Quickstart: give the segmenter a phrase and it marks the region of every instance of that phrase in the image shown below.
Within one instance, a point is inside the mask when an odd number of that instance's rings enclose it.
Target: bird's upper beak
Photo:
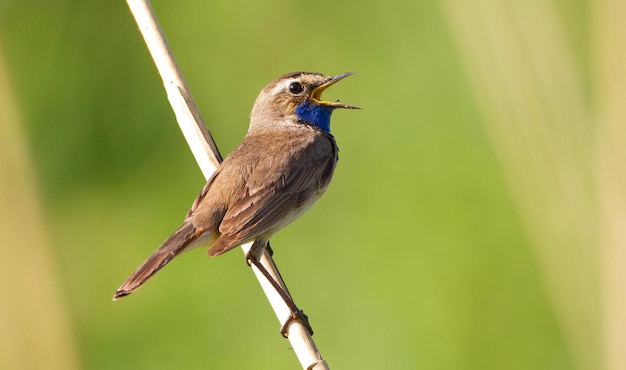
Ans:
[[[342,74],[331,77],[325,82],[313,90],[310,98],[318,104],[335,108],[358,109],[362,109],[356,106],[344,104],[338,101],[334,102],[325,101],[321,100],[321,95],[323,91],[337,82],[348,76],[355,74],[355,72],[347,72]]]

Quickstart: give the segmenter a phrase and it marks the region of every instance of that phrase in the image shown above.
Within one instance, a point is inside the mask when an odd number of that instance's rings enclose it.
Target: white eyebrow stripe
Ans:
[[[286,90],[287,85],[295,81],[298,81],[295,79],[290,79],[292,80],[285,81],[279,84],[277,84],[271,92],[272,95],[276,95]]]

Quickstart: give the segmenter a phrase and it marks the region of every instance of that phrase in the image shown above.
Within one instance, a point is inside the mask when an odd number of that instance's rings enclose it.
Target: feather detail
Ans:
[[[128,295],[135,291],[176,256],[182,252],[195,246],[194,242],[199,241],[211,243],[215,238],[215,232],[211,232],[198,234],[194,225],[190,223],[185,222],[125,281],[116,291],[112,299],[115,300]]]

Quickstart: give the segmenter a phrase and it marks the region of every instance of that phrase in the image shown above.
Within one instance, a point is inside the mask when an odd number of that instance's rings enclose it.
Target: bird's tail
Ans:
[[[161,269],[175,257],[190,246],[197,239],[196,230],[193,224],[189,222],[185,222],[126,280],[116,291],[112,299],[115,300],[128,295],[135,291],[157,272]]]

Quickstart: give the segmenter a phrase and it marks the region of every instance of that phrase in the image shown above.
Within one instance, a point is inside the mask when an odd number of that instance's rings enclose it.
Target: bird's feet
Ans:
[[[268,253],[272,258],[274,254],[273,250],[270,245],[270,244],[269,240],[266,245],[266,248],[265,248]]]
[[[290,325],[295,321],[300,321],[304,325],[312,336],[314,332],[309,322],[308,317],[302,310],[298,309],[291,312],[289,317],[282,325],[280,329],[280,333],[284,338],[288,338],[288,330]]]

